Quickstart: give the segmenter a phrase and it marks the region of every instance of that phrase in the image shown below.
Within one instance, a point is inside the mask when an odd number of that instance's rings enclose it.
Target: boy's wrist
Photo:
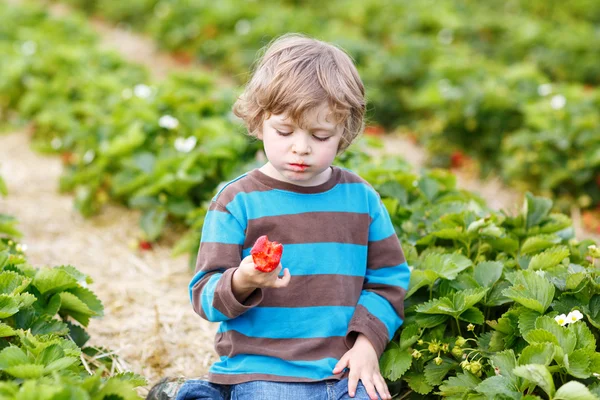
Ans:
[[[249,285],[243,275],[243,271],[238,267],[233,274],[231,282],[232,290],[237,300],[242,304],[247,298],[256,288]]]

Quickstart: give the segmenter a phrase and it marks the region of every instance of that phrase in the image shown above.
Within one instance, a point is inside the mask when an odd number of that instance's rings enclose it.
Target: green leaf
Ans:
[[[449,316],[444,315],[440,315],[416,314],[415,319],[416,323],[422,328],[433,328],[447,321]]]
[[[461,395],[462,396],[476,389],[477,386],[481,383],[480,379],[470,373],[458,373],[455,377],[451,377],[442,384],[439,388],[440,391],[437,394],[448,397],[449,396]]]
[[[113,376],[114,379],[117,379],[121,381],[125,381],[131,383],[134,387],[146,386],[148,383],[145,377],[142,376],[137,374],[130,371],[125,372],[119,373]]]
[[[4,323],[0,322],[0,338],[8,337],[13,336],[16,334],[14,329],[8,325]]]
[[[66,271],[61,269],[44,267],[42,267],[35,276],[32,283],[42,294],[47,294],[60,292],[72,288],[77,287],[77,280]]]
[[[581,283],[587,278],[587,274],[583,272],[578,272],[580,273],[575,273],[569,274],[566,280],[565,285],[565,290],[568,291],[572,291],[576,290]]]
[[[162,209],[151,209],[144,212],[141,218],[140,222],[140,226],[147,236],[148,240],[153,241],[157,239],[161,234],[164,228],[167,218],[168,214],[166,210]]]
[[[0,369],[4,370],[9,367],[29,363],[30,361],[24,351],[19,348],[14,346],[10,346],[0,351]]]
[[[458,274],[472,265],[472,261],[468,258],[458,253],[448,254],[430,253],[425,258],[420,269],[431,271],[436,273],[441,277],[448,280],[454,280]]]
[[[60,314],[67,314],[71,316],[83,325],[87,326],[89,322],[89,318],[95,314],[80,298],[71,293],[67,292],[60,293],[61,303]]]
[[[36,364],[22,364],[5,368],[4,371],[10,375],[16,378],[25,379],[35,379],[44,376],[44,366]]]
[[[589,351],[584,349],[580,349],[574,351],[569,354],[565,354],[563,359],[565,368],[569,374],[577,378],[585,379],[591,377],[591,372],[589,368],[590,364],[590,358],[588,353]]]
[[[524,306],[542,314],[543,314],[550,305],[554,297],[555,289],[554,285],[545,278],[532,271],[517,271],[512,278],[512,286],[504,290],[503,294],[507,297]]]
[[[32,280],[27,278],[22,275],[12,271],[3,271],[0,275],[0,294],[18,294],[22,292],[29,284]]]
[[[517,364],[516,358],[513,350],[509,349],[504,351],[493,354],[490,358],[492,366],[498,369],[498,373],[502,376],[507,377],[512,384],[517,384],[516,376],[512,373]]]
[[[380,359],[380,368],[383,375],[385,377],[391,381],[395,381],[401,378],[404,373],[409,369],[412,363],[412,359],[411,354],[408,349],[401,349],[398,344],[394,342],[390,342]]]
[[[425,395],[431,392],[435,388],[428,384],[426,380],[424,374],[415,372],[411,372],[406,374],[403,378],[408,384],[413,391],[420,394]]]
[[[561,242],[561,238],[555,235],[545,235],[541,235],[533,236],[526,239],[523,244],[519,252],[524,255],[538,252],[554,246]]]
[[[504,267],[503,263],[496,261],[486,261],[478,264],[474,269],[474,273],[473,275],[476,281],[483,287],[491,287],[500,279]]]
[[[554,335],[558,340],[558,344],[565,354],[569,354],[574,350],[577,343],[577,339],[574,332],[568,329],[561,326],[552,318],[548,316],[540,316],[536,321],[536,329],[541,329],[546,331]]]
[[[596,400],[599,398],[592,394],[586,386],[579,382],[575,381],[570,381],[565,384],[559,388],[556,392],[554,400]]]
[[[107,145],[100,145],[100,152],[108,158],[115,158],[130,153],[144,143],[147,135],[143,132],[142,127],[140,122],[133,122],[124,133],[114,137]]]
[[[429,385],[436,386],[440,385],[446,376],[450,371],[458,366],[458,363],[451,359],[442,356],[442,362],[439,366],[432,360],[425,365],[424,371],[425,379]]]
[[[503,376],[491,376],[480,383],[475,389],[480,393],[484,394],[489,399],[494,399],[497,395],[502,395],[515,400],[521,399],[521,395],[518,389],[514,383],[508,378]]]
[[[74,342],[78,347],[83,348],[84,346],[90,338],[89,334],[80,326],[69,322],[67,324],[69,331],[69,335]]]
[[[545,251],[532,257],[532,258],[529,264],[529,270],[541,270],[548,269],[557,265],[561,263],[565,258],[569,257],[570,253],[569,249],[565,246],[556,246]]]
[[[519,357],[518,361],[519,365],[534,364],[539,364],[549,366],[552,361],[554,357],[555,351],[555,345],[551,343],[540,343],[528,346],[524,348]]]
[[[400,338],[399,343],[400,349],[404,350],[408,348],[418,340],[420,336],[420,331],[419,326],[415,323],[410,323],[412,324],[407,324],[403,327]]]
[[[529,364],[527,365],[518,366],[513,370],[514,374],[523,378],[533,383],[538,386],[545,391],[548,396],[552,398],[554,395],[555,389],[553,380],[552,376],[547,367],[543,365],[533,364]]]
[[[425,271],[416,269],[411,272],[409,287],[409,289],[405,295],[405,299],[413,295],[419,288],[432,285],[439,277],[439,275],[432,271]]]
[[[475,307],[471,307],[461,314],[460,313],[459,319],[468,322],[475,324],[480,325],[484,323],[484,316],[482,312],[477,308]]]
[[[9,317],[15,314],[19,311],[20,302],[19,297],[11,295],[2,294],[0,297],[0,318],[4,319]]]
[[[528,332],[535,329],[535,322],[540,315],[541,314],[527,308],[523,308],[519,310],[518,319],[518,324],[522,337]]]
[[[451,298],[446,297],[433,300],[420,305],[415,310],[420,313],[431,314],[440,314],[453,316],[455,318],[480,301],[485,295],[488,289],[486,288],[479,289],[474,289],[453,293]]]
[[[587,325],[587,324],[582,321],[580,322],[572,323],[568,326],[568,330],[573,332],[577,340],[577,345],[576,343],[575,349],[586,349],[591,351],[595,351],[596,347],[596,340],[594,335]]]
[[[79,361],[80,359],[76,357],[63,357],[48,364],[44,367],[44,373],[46,374],[50,373],[54,371],[58,371],[63,370],[68,368]]]
[[[547,343],[551,343],[557,345],[559,344],[557,337],[551,333],[543,329],[534,329],[527,332],[523,337],[527,343],[532,344]]]
[[[8,263],[10,257],[10,253],[6,250],[4,251],[0,251],[0,269],[4,268]]]
[[[545,219],[548,215],[552,207],[552,200],[545,198],[541,197],[537,197],[528,192],[525,199],[523,213],[526,217],[526,224],[525,228],[528,230],[537,225]]]
[[[418,182],[418,186],[421,191],[429,202],[433,202],[437,196],[441,188],[439,183],[435,180],[427,177],[422,177]]]

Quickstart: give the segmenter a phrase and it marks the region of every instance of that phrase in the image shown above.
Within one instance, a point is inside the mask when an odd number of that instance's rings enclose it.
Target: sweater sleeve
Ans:
[[[390,218],[385,206],[380,201],[369,227],[369,235],[366,273],[362,291],[347,331],[346,340],[348,347],[352,346],[356,336],[360,333],[364,334],[373,345],[380,358],[387,344],[393,337],[398,328],[402,325],[404,318],[404,298],[409,283],[410,271]]]
[[[206,215],[203,227],[195,274],[189,285],[190,298],[195,312],[208,321],[215,322],[223,321],[235,318],[260,303],[262,299],[262,289],[256,289],[242,304],[235,298],[232,288],[232,278],[240,263],[245,234],[244,228],[236,218],[221,204],[213,200]]]

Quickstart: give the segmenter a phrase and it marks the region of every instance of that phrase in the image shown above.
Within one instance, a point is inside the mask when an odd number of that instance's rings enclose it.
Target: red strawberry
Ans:
[[[381,126],[377,125],[370,125],[365,128],[364,132],[366,135],[375,136],[381,136],[385,133],[385,129]]]
[[[273,242],[269,241],[267,235],[263,235],[257,239],[251,250],[251,253],[256,269],[263,272],[270,272],[277,268],[280,262],[283,250],[282,244],[274,241]]]
[[[148,241],[142,240],[140,240],[139,244],[139,248],[142,250],[151,250],[152,248],[152,243]]]
[[[450,157],[451,163],[451,167],[454,168],[459,168],[463,166],[467,158],[465,154],[458,150],[457,150],[452,153]]]

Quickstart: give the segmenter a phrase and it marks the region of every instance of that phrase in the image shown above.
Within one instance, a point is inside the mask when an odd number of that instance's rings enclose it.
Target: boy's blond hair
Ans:
[[[343,151],[362,131],[364,127],[365,99],[363,83],[350,57],[342,50],[334,45],[298,34],[286,34],[276,39],[267,46],[264,55],[259,59],[252,77],[233,107],[233,113],[244,121],[250,135],[255,136],[262,130],[263,122],[272,115],[285,114],[300,126],[304,126],[303,118],[307,112],[326,102],[332,111],[335,123],[343,125],[343,132],[338,151]]]

